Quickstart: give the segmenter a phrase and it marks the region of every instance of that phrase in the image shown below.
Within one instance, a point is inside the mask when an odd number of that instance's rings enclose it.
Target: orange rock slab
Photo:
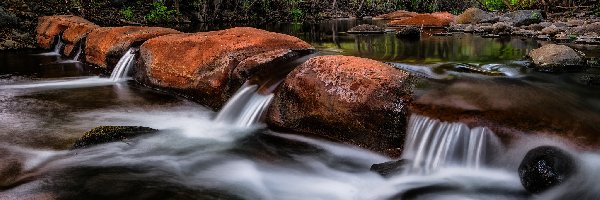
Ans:
[[[436,27],[444,27],[449,26],[454,19],[454,15],[447,12],[435,12],[437,13],[425,14],[419,14],[412,17],[400,20],[395,20],[388,23],[389,26],[413,26]]]
[[[49,49],[53,48],[55,38],[69,28],[73,26],[85,25],[92,26],[97,26],[89,21],[77,16],[67,15],[58,15],[56,16],[43,16],[38,18],[38,24],[36,28],[36,38],[37,42],[40,47],[45,49]]]
[[[124,26],[122,27],[104,27],[92,30],[87,36],[85,46],[85,58],[87,62],[102,68],[111,69],[113,68],[123,54],[132,46],[138,46],[147,40],[156,37],[171,34],[177,34],[181,32],[169,28],[155,27],[131,26]],[[185,52],[177,52],[181,54]]]
[[[262,71],[277,70],[276,66],[266,65],[276,59],[295,52],[313,50],[311,45],[295,37],[247,27],[239,27],[218,31],[184,34],[177,34],[164,36],[148,40],[140,47],[140,56],[135,73],[136,80],[144,84],[177,92],[214,109],[219,109],[240,86],[247,79],[251,76]]]

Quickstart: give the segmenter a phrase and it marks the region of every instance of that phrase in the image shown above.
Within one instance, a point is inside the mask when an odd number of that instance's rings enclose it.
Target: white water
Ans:
[[[114,82],[117,82],[122,81],[127,79],[127,74],[129,71],[134,62],[133,63],[136,53],[135,55],[135,50],[134,48],[130,48],[119,60],[111,74],[110,80]]]
[[[225,105],[217,115],[215,118],[216,122],[226,123],[241,127],[249,127],[257,124],[272,99],[274,95],[272,94],[265,95],[258,93],[258,86],[254,85],[244,84]]]
[[[422,116],[412,115],[410,119],[405,147],[402,158],[411,161],[412,165],[407,171],[407,173],[421,172],[428,173],[436,170],[442,167],[464,167],[478,169],[485,165],[489,155],[500,150],[501,146],[499,140],[492,131],[484,127],[476,127],[471,129],[464,124],[460,123],[441,122],[437,120]]]
[[[54,46],[54,50],[52,52],[44,53],[39,54],[39,55],[50,56],[54,56],[61,55],[60,51],[61,51],[64,45],[64,43],[62,41],[62,35],[59,35],[56,45]]]

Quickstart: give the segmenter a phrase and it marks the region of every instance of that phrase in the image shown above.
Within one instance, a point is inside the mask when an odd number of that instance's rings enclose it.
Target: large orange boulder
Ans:
[[[62,38],[65,45],[63,52],[63,55],[70,56],[72,56],[73,52],[77,45],[81,45],[82,39],[86,37],[89,33],[95,29],[100,28],[100,26],[94,24],[80,23],[82,24],[77,24],[69,27],[63,32],[63,36]]]
[[[408,109],[412,96],[412,76],[408,73],[383,63],[369,59],[347,56],[320,56],[309,60],[292,71],[278,89],[268,111],[267,122],[271,127],[309,135],[314,135],[396,156],[401,152],[404,141],[408,115]]]
[[[124,26],[122,27],[106,27],[95,29],[89,33],[86,39],[85,50],[85,58],[88,63],[104,68],[113,68],[123,54],[132,46],[139,46],[146,40],[160,36],[171,34],[182,33],[171,28],[154,27],[132,26]],[[165,46],[164,48],[169,51],[173,50],[173,48],[168,48]],[[174,51],[177,53],[184,53],[182,52]]]
[[[388,23],[389,26],[413,26],[436,27],[444,27],[449,26],[454,19],[454,15],[450,13],[446,12],[435,12],[437,13],[425,14],[419,14],[412,17],[400,20],[395,20]]]
[[[37,37],[36,35],[37,42],[40,47],[45,49],[49,49],[53,47],[55,39],[58,36],[70,27],[82,25],[87,26],[96,26],[96,25],[80,17],[69,15],[58,15],[56,16],[44,16],[38,18],[38,24],[36,28]]]
[[[219,109],[243,83],[248,78],[258,73],[281,70],[278,65],[269,65],[275,61],[280,63],[284,60],[295,57],[300,54],[308,54],[314,48],[309,44],[295,37],[252,28],[240,27],[218,31],[184,34],[177,34],[158,37],[147,41],[140,47],[140,56],[135,73],[135,79],[144,84],[169,90],[183,94],[213,109]]]

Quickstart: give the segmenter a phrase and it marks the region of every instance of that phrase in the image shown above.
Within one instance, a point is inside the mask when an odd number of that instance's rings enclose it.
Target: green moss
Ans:
[[[95,145],[100,144],[111,142],[120,141],[142,135],[152,133],[156,133],[158,130],[146,127],[136,126],[100,126],[95,128],[94,128],[87,132],[78,140],[74,144],[72,148],[75,149],[79,148],[83,148]]]

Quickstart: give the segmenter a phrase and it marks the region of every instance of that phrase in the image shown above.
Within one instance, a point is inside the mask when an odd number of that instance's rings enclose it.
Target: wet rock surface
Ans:
[[[478,8],[470,8],[466,10],[461,14],[456,17],[456,23],[459,24],[468,24],[485,23],[494,22],[498,21],[498,17],[497,17],[492,14],[482,10]]]
[[[582,56],[577,52],[571,48],[564,45],[548,44],[536,49],[532,50],[529,54],[535,65],[535,69],[541,71],[550,72],[573,71],[578,71],[584,68],[585,62]]]
[[[94,29],[87,35],[85,44],[85,56],[86,62],[103,68],[112,69],[124,53],[131,47],[140,45],[147,40],[156,37],[164,35],[182,33],[173,29],[160,27],[127,26],[121,27],[106,27]]]
[[[251,76],[256,73],[281,70],[266,64],[292,51],[310,52],[313,48],[307,43],[295,37],[252,28],[241,27],[218,31],[188,34],[178,34],[159,37],[147,41],[141,46],[139,64],[135,73],[136,80],[149,86],[169,89],[189,97],[213,109],[219,109],[240,86]],[[242,66],[243,70],[237,67]]]
[[[99,126],[87,132],[79,139],[73,144],[72,149],[76,149],[89,147],[95,145],[112,142],[120,141],[124,141],[131,138],[139,136],[158,132],[158,130],[146,127],[134,126]]]
[[[400,159],[402,160],[389,161],[384,163],[374,164],[370,167],[370,170],[379,174],[384,177],[390,177],[397,174],[401,173],[404,168],[409,162],[406,160]]]
[[[403,39],[416,40],[420,40],[421,30],[419,27],[415,26],[408,26],[406,27],[399,28],[396,34],[397,37]]]
[[[318,136],[388,154],[397,156],[402,147],[408,116],[407,105],[412,101],[412,78],[410,74],[383,63],[367,59],[347,56],[319,56],[311,59],[299,66],[291,72],[277,90],[267,114],[267,122],[271,127],[294,131],[299,133]]]
[[[511,23],[515,26],[526,26],[532,24],[538,23],[543,21],[543,16],[540,10],[518,10],[518,11],[514,11],[507,13],[502,16],[502,18]]]
[[[540,146],[542,147],[537,147],[529,151],[521,163],[518,170],[521,181],[526,190],[532,193],[540,193],[558,185],[565,181],[577,171],[575,158],[567,152],[559,148],[552,146]]]

